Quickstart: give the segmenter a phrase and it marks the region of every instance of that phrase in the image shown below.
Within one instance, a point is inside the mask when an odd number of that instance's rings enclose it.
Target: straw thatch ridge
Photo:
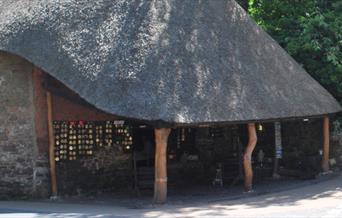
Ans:
[[[334,98],[312,78],[270,37],[254,23],[234,0],[108,0],[90,1],[64,0],[0,0],[0,50],[17,54],[27,59],[62,82],[90,103],[100,109],[115,115],[143,120],[159,120],[176,124],[185,124],[223,122],[241,122],[253,120],[283,119],[296,117],[317,116],[339,112],[341,108]]]

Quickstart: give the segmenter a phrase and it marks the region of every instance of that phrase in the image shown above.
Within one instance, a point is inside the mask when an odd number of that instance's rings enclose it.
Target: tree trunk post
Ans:
[[[253,175],[252,162],[251,164],[252,154],[257,142],[257,136],[256,132],[255,123],[249,123],[248,126],[248,131],[249,139],[248,144],[245,150],[243,158],[243,162],[245,175],[244,181],[245,191],[249,191],[252,190]]]
[[[56,197],[57,195],[57,183],[56,172],[55,153],[55,143],[53,129],[53,124],[52,105],[52,97],[50,92],[47,92],[47,99],[48,119],[48,126],[49,146],[49,157],[50,171],[51,187],[51,191],[52,197]]]
[[[158,128],[154,130],[155,134],[155,142],[156,146],[155,153],[155,172],[154,193],[154,203],[161,204],[166,202],[167,194],[167,145],[168,137],[172,129],[168,128]]]
[[[322,168],[323,172],[325,172],[329,171],[329,156],[330,138],[329,121],[329,117],[324,117],[323,124],[323,151]]]

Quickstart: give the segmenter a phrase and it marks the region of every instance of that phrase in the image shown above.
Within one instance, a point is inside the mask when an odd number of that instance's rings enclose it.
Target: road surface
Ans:
[[[160,217],[164,218],[175,217],[228,217],[248,217],[252,218],[263,217],[267,218],[288,217],[294,218],[303,217],[342,218],[342,176],[339,176],[323,182],[281,192],[255,196],[247,196],[241,199],[235,200],[220,201],[211,203],[198,203],[194,202],[190,204],[182,205],[166,205],[150,207],[147,209],[130,209],[123,207],[112,205],[101,205],[79,204],[47,202],[4,201],[0,202],[0,218],[24,217],[33,218],[52,218],[63,217],[76,218],[91,217],[95,218],[124,217],[140,217],[151,218]]]

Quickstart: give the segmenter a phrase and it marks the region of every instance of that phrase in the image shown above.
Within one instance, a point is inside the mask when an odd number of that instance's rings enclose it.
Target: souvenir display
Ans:
[[[66,160],[73,161],[85,156],[89,156],[93,155],[95,150],[107,147],[117,146],[121,147],[123,151],[127,152],[131,150],[133,142],[132,133],[132,127],[124,123],[124,121],[100,121],[96,122],[76,121],[55,121],[53,125],[54,126],[55,144],[55,161],[62,161]]]

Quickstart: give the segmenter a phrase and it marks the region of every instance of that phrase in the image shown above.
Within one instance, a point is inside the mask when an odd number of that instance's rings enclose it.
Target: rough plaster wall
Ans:
[[[48,180],[47,155],[43,154],[39,155],[35,140],[34,123],[34,110],[32,98],[32,65],[19,57],[2,52],[0,52],[0,176],[0,199],[9,198],[25,198],[46,196],[48,191]]]

